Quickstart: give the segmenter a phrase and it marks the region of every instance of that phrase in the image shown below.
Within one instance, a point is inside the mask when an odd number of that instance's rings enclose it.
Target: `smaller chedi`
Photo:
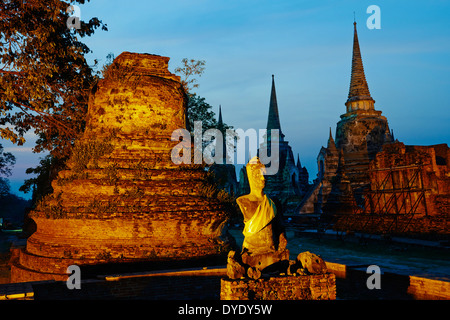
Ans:
[[[289,260],[290,251],[286,248],[287,241],[281,218],[281,214],[277,214],[277,209],[274,203],[263,191],[265,184],[264,172],[266,167],[255,156],[249,162],[246,168],[251,192],[236,199],[243,215],[245,226],[243,231],[244,237],[241,254],[231,250],[228,255],[227,268],[227,278],[221,279],[221,292],[220,296],[222,300],[299,300],[336,299],[335,275],[327,272],[326,263],[318,256],[309,252],[301,252],[295,260]]]

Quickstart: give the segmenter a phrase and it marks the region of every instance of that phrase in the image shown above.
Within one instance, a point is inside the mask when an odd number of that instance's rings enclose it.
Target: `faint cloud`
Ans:
[[[425,40],[419,41],[401,42],[397,41],[391,45],[382,45],[384,46],[376,45],[368,46],[368,50],[372,53],[378,54],[395,55],[399,54],[403,55],[408,54],[436,53],[450,53],[450,43],[449,38],[438,38],[436,39]]]
[[[4,148],[5,153],[6,152],[19,153],[28,153],[33,152],[33,148],[31,147],[25,147],[15,146],[13,147],[8,147]]]

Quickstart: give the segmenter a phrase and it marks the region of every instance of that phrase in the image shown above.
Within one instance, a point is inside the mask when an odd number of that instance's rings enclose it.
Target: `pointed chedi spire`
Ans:
[[[281,141],[283,140],[284,136],[284,135],[281,130],[277,101],[276,94],[274,79],[274,75],[272,75],[272,84],[270,100],[267,127],[267,133],[270,138],[270,130],[273,129],[278,129],[279,131],[279,136]]]
[[[222,158],[223,164],[226,164],[227,154],[226,141],[226,137],[223,123],[222,116],[221,105],[219,105],[219,112],[217,128],[222,134],[222,151]]]
[[[333,138],[331,128],[330,126],[329,135],[328,143],[327,145],[327,149],[331,151],[332,150],[337,150],[334,139]]]
[[[356,26],[356,22],[354,22],[354,27],[353,50],[352,61],[351,78],[348,99],[346,103],[347,109],[347,113],[355,110],[369,110],[374,109],[374,101],[371,96],[365,76],[361,53],[358,38]]]
[[[289,163],[293,163],[295,166],[295,160],[293,155],[292,150],[288,150],[288,153],[287,151],[285,161],[286,165],[289,165]]]
[[[299,154],[297,154],[297,160],[296,165],[299,170],[302,169],[301,162],[300,161]]]
[[[221,109],[221,105],[219,105],[219,109],[218,124],[219,130],[221,130],[223,126],[222,114]]]
[[[351,100],[372,99],[370,93],[367,82],[365,76],[363,64],[362,59],[357,32],[356,26],[356,22],[354,22],[354,30],[353,49],[352,64],[351,79],[350,88],[349,92],[348,99]]]
[[[390,132],[389,127],[386,127],[384,140],[384,144],[389,143],[390,143],[394,142],[393,131],[391,131]]]

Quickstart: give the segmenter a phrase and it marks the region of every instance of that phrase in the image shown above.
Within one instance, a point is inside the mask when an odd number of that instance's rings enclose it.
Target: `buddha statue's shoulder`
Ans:
[[[246,194],[248,195],[244,195],[237,198],[236,201],[239,204],[249,204],[258,203],[264,200],[265,196],[263,198],[259,198],[251,194]]]
[[[244,214],[244,219],[249,219],[253,214],[256,210],[260,203],[263,199],[253,196],[255,195],[247,194],[236,199],[236,201],[240,208],[242,213]]]
[[[243,209],[245,210],[250,204],[251,206],[251,200],[249,199],[249,195],[243,195],[245,196],[241,196],[236,199],[237,204],[240,206],[241,210]]]

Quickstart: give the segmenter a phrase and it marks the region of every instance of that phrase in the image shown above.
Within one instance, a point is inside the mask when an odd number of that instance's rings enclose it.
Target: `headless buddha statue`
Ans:
[[[265,184],[265,177],[264,179],[265,168],[258,158],[254,156],[249,162],[246,167],[250,189],[250,193],[240,197],[236,200],[244,217],[245,226],[243,231],[244,237],[242,252],[243,262],[251,266],[255,265],[261,268],[283,259],[289,259],[289,252],[286,248],[287,241],[284,233],[282,230],[275,204],[263,191]]]

